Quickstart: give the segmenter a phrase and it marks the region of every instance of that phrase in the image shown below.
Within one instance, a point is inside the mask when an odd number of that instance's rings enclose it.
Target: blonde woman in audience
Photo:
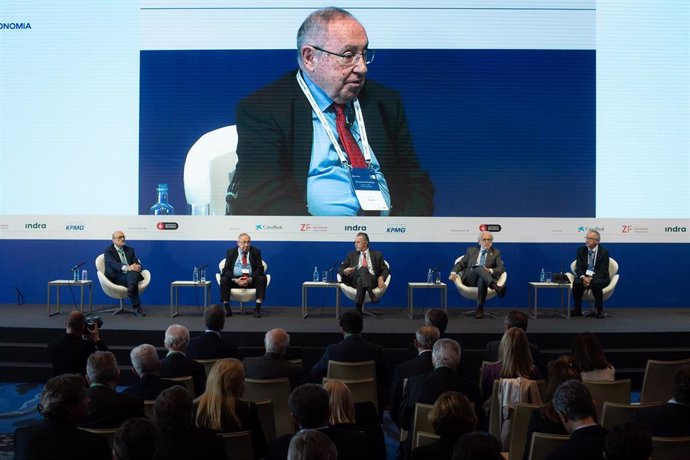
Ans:
[[[588,332],[575,335],[571,349],[571,354],[581,373],[582,380],[595,381],[611,381],[615,380],[615,369],[613,365],[606,360],[604,351],[596,335]]]
[[[541,378],[541,374],[534,362],[525,332],[520,328],[516,327],[512,327],[505,332],[501,340],[499,347],[499,362],[486,365],[481,379],[483,395],[485,399],[489,398],[491,394],[494,380],[501,378],[514,378],[521,377],[533,380],[537,380]]]
[[[343,427],[347,427],[356,425],[355,409],[352,394],[348,387],[342,381],[334,380],[330,380],[322,386],[328,391],[330,411],[329,424],[334,426]]]
[[[220,433],[247,431],[251,432],[254,458],[257,459],[263,457],[266,444],[265,437],[259,420],[257,407],[254,403],[240,399],[244,391],[244,382],[245,376],[242,364],[238,359],[227,358],[218,361],[212,368],[208,376],[205,392],[199,397],[197,402],[195,422],[199,428]]]

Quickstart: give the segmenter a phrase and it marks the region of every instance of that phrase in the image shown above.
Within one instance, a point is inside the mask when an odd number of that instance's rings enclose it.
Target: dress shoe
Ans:
[[[133,311],[132,312],[134,316],[138,316],[145,317],[146,315],[141,306],[139,305],[133,307]]]
[[[374,291],[369,291],[369,295],[371,303],[377,303],[379,299],[378,298],[373,292]]]
[[[262,317],[261,310],[261,306],[259,305],[257,305],[254,310],[253,312],[253,316],[254,318],[258,318]]]
[[[570,316],[573,317],[582,317],[583,315],[582,311],[581,309],[577,309],[572,311]]]
[[[495,289],[495,291],[500,298],[503,298],[505,295],[507,290],[507,286],[505,285],[499,286],[501,285],[497,285]]]
[[[597,311],[596,318],[599,319],[604,319],[605,317],[604,313],[602,312],[604,311],[599,311],[598,313]]]
[[[475,312],[475,318],[478,319],[482,319],[484,316],[483,307],[478,307]]]
[[[595,318],[597,317],[597,313],[593,311],[588,311],[584,316],[588,318]]]

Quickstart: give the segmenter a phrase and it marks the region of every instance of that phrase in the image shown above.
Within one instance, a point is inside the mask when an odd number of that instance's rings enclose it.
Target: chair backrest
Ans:
[[[236,154],[237,140],[237,131],[235,125],[229,125],[204,134],[194,143],[187,154],[184,167],[183,178],[186,201],[192,206],[192,213],[206,214],[209,210],[211,215],[224,215],[226,203],[225,198],[228,187],[232,181],[238,159]]]
[[[88,428],[79,427],[79,429],[95,434],[106,437],[109,443],[111,449],[113,448],[114,436],[117,430],[117,428],[100,429]],[[74,446],[77,447],[79,446]]]
[[[600,420],[603,427],[609,430],[620,424],[634,420],[635,411],[641,408],[663,404],[661,402],[657,402],[648,404],[635,404],[617,403],[606,401],[603,405],[602,414]]]
[[[476,300],[478,295],[478,287],[466,286],[462,281],[462,277],[460,272],[459,275],[455,280],[454,283],[460,294],[465,298],[469,300]],[[496,280],[496,285],[502,286],[506,284],[508,275],[506,270]],[[489,288],[487,292],[487,300],[494,297],[496,294],[495,290]],[[465,256],[460,256],[455,260],[455,264],[459,263]]]
[[[509,458],[518,459],[522,459],[526,444],[528,428],[533,412],[540,409],[542,405],[523,403],[521,402],[516,405],[513,417],[513,424],[508,451],[509,453]]]
[[[416,403],[414,412],[414,416],[411,434],[414,447],[417,447],[417,434],[420,432],[425,432],[433,435],[435,431],[428,417],[433,405],[429,404]]]
[[[288,403],[290,392],[290,383],[288,378],[272,379],[257,379],[245,378],[245,388],[243,398],[253,402],[269,400],[273,401],[273,405],[275,420],[275,428],[276,436],[281,436],[284,434],[294,433],[295,427],[290,411]]]
[[[590,392],[594,400],[598,416],[600,421],[602,415],[604,402],[624,403],[626,404],[630,403],[631,383],[630,379],[623,379],[612,381],[592,381],[584,380],[583,382]]]
[[[496,362],[494,361],[482,361],[480,368],[479,373],[478,385],[480,389],[483,387],[482,383],[483,373],[484,375],[484,370],[487,365],[496,364]],[[482,395],[482,397],[486,399],[486,395]]]
[[[690,436],[682,437],[656,437],[652,436],[652,443],[653,447],[652,458],[655,460],[687,460],[690,456]]]
[[[193,378],[192,376],[182,376],[178,377],[172,377],[162,378],[163,380],[167,380],[172,381],[183,384],[186,388],[190,395],[194,398],[197,396],[195,390]]]
[[[273,402],[269,399],[264,401],[258,401],[254,402],[257,408],[259,418],[265,437],[267,443],[276,438],[275,413],[274,414]]]
[[[500,381],[501,380],[497,379],[493,381],[492,392],[489,401],[489,427],[488,432],[497,439],[501,440],[501,424],[500,415],[501,411],[498,396]]]
[[[155,404],[155,400],[145,400],[144,403],[144,413],[147,418],[153,422],[155,417],[155,413],[154,408]]]
[[[532,441],[529,456],[529,460],[544,460],[561,445],[569,440],[570,436],[568,435],[558,435],[534,432],[532,436]]]
[[[195,361],[204,366],[206,376],[208,376],[210,372],[211,369],[219,359],[195,359]]]
[[[220,284],[221,274],[223,269],[225,266],[225,258],[222,258],[219,262],[218,266],[220,270],[216,274],[216,280],[219,286]],[[267,287],[270,283],[271,278],[270,274],[267,274],[268,269],[268,265],[266,261],[262,259],[262,263],[267,279]]]
[[[376,366],[375,361],[347,362],[329,360],[327,372],[327,377],[337,379],[362,379],[371,378],[376,379]]]
[[[422,431],[417,433],[416,439],[414,441],[413,448],[422,446],[433,443],[440,439],[440,436],[432,433]]]
[[[253,451],[251,435],[250,431],[238,431],[240,432],[224,433],[220,433],[219,436],[222,436],[224,441],[226,455],[228,460],[253,460]]]
[[[618,273],[619,267],[619,266],[616,260],[610,257],[609,258],[609,277],[612,278]],[[575,273],[576,265],[577,264],[577,260],[573,260],[571,263],[570,268],[572,273]]]
[[[672,397],[672,387],[673,377],[677,369],[685,365],[690,364],[690,359],[684,359],[682,360],[668,361],[652,360],[648,360],[646,366],[642,387],[640,401],[643,403],[650,403],[660,401],[664,402],[668,400]]]
[[[494,381],[489,404],[489,432],[501,441],[502,448],[506,452],[509,448],[510,442],[514,425],[514,417],[515,407],[519,402],[530,403],[537,403],[541,404],[541,400],[536,381],[523,378],[519,379],[508,379],[502,378]],[[506,398],[501,397],[501,386],[504,385],[503,392],[509,385],[518,384],[519,381],[519,388],[518,399]],[[507,403],[507,410],[504,410],[503,403]]]
[[[371,378],[361,379],[333,379],[335,378],[324,377],[321,382],[325,384],[325,383],[331,380],[338,380],[344,383],[349,389],[352,395],[353,401],[354,403],[367,402],[373,403],[377,411],[379,411],[377,386],[375,380]]]

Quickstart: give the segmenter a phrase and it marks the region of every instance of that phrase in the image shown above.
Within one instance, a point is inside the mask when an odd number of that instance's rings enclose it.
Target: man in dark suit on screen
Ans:
[[[225,312],[222,306],[214,305],[207,309],[204,315],[205,331],[202,335],[192,338],[187,349],[187,355],[193,359],[210,359],[233,358],[238,358],[239,353],[237,347],[233,344],[228,342],[221,337],[221,331],[223,330],[225,322]]]
[[[600,245],[600,233],[594,229],[587,232],[585,240],[585,246],[578,248],[577,252],[575,273],[576,277],[572,286],[574,305],[572,316],[583,316],[581,307],[583,294],[585,290],[590,289],[595,300],[594,305],[597,313],[592,315],[600,319],[604,319],[603,306],[603,289],[610,283],[609,266],[609,255],[608,250]]]
[[[226,311],[226,316],[233,316],[230,307],[230,296],[232,288],[256,288],[256,295],[254,317],[260,317],[262,303],[265,297],[267,278],[264,273],[264,268],[260,250],[251,245],[251,237],[245,233],[241,233],[237,240],[237,246],[228,250],[226,254],[225,264],[221,274],[220,288],[221,292],[221,300]]]
[[[112,245],[107,248],[104,252],[105,262],[105,276],[112,282],[119,285],[127,287],[128,296],[131,302],[134,316],[146,316],[141,306],[138,284],[143,278],[141,274],[142,268],[141,264],[132,247],[125,245],[125,241],[126,237],[122,231],[115,231],[112,236]]]
[[[383,291],[386,288],[385,281],[389,274],[389,270],[385,262],[381,252],[369,249],[369,236],[365,233],[361,232],[356,235],[355,242],[355,251],[350,252],[341,264],[339,268],[339,273],[344,283],[356,288],[356,310],[361,314],[366,293],[368,293],[372,302],[376,303],[378,299],[373,292],[373,288],[377,287]]]

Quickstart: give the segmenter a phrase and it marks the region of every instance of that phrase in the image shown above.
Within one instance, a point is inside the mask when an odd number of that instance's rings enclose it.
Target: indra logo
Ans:
[[[65,225],[65,231],[84,231],[85,229],[85,225],[80,223],[69,223]]]
[[[479,226],[479,230],[483,232],[500,232],[502,228],[501,225],[497,224],[482,224]]]
[[[672,227],[665,227],[664,231],[666,232],[681,233],[685,233],[687,232],[687,228],[685,227],[679,226],[676,226]]]
[[[344,231],[349,231],[366,232],[368,228],[364,225],[348,225],[344,226]]]
[[[179,228],[179,224],[175,222],[158,222],[155,227],[159,230],[176,230]]]
[[[47,229],[47,224],[43,223],[39,223],[38,222],[34,223],[26,223],[25,225],[25,229]]]
[[[28,22],[0,22],[0,30],[31,30],[32,28],[30,23]]]
[[[386,229],[387,234],[388,233],[406,233],[406,226],[404,225],[388,225]]]

